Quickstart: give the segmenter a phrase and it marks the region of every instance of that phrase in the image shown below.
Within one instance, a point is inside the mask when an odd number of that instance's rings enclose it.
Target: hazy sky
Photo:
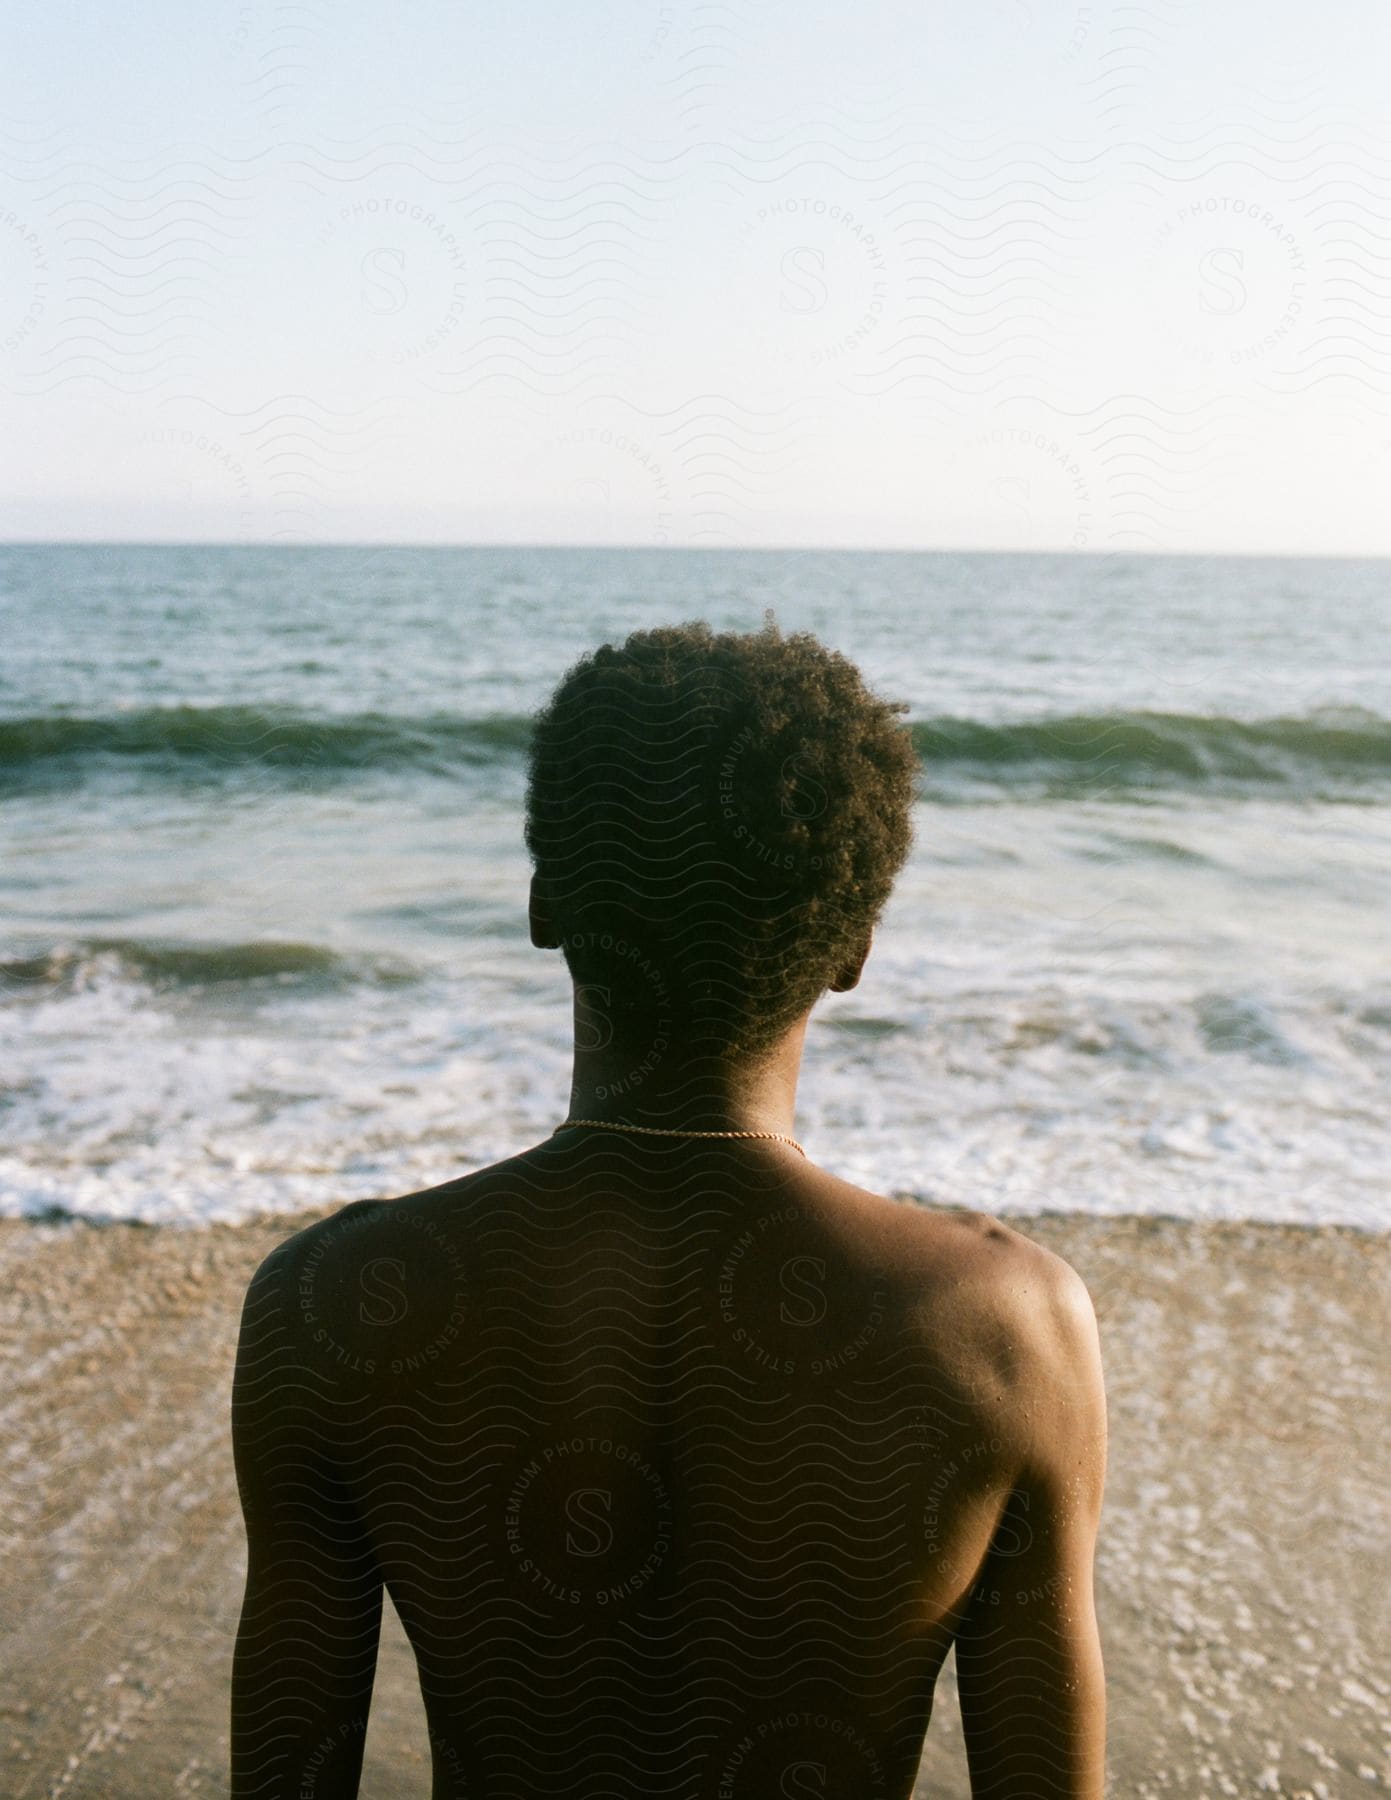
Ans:
[[[933,0],[826,7],[780,0],[606,0],[600,5],[155,4],[134,0],[119,12],[57,3],[12,22],[0,131],[0,384],[5,392],[0,537],[140,540],[494,542],[1224,550],[1391,554],[1391,129],[1385,101],[1391,34],[1380,0],[1047,4],[1042,0]]]

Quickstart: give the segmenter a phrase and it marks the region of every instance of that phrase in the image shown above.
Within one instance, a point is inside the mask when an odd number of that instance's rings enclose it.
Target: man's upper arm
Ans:
[[[1018,1390],[1013,1400],[1022,1422],[1019,1474],[972,1592],[956,1641],[956,1667],[973,1800],[1099,1800],[1104,1791],[1105,1731],[1104,1672],[1093,1598],[1093,1563],[1105,1474],[1106,1444],[1105,1398],[1095,1314],[1085,1284],[1064,1261],[1031,1245],[1028,1285],[1035,1290],[1021,1335]]]
[[[231,1706],[231,1789],[233,1800],[274,1799],[312,1789],[317,1800],[351,1800],[358,1792],[362,1752],[375,1672],[382,1601],[382,1578],[327,1441],[337,1387],[327,1358],[306,1353],[295,1310],[293,1245],[302,1244],[303,1233],[268,1256],[251,1281],[244,1304],[232,1392],[232,1432],[235,1469],[247,1534],[247,1580],[233,1662]]]

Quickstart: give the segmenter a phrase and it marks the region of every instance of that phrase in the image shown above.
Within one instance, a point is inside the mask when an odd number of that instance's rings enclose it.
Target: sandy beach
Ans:
[[[1391,1240],[1354,1231],[1055,1215],[1010,1222],[1068,1258],[1086,1278],[1098,1308],[1108,1380],[1112,1458],[1098,1564],[1098,1598],[1110,1694],[1109,1791],[1119,1797],[1280,1796],[1321,1800],[1391,1789],[1391,1432],[1387,1432]],[[132,1800],[227,1793],[227,1695],[245,1559],[226,1421],[241,1295],[259,1258],[307,1216],[199,1229],[0,1222],[3,1573],[0,1577],[0,1790],[11,1800]],[[427,1740],[411,1654],[388,1602],[361,1792],[370,1800],[429,1794]],[[968,1800],[951,1660],[947,1661],[916,1794],[936,1800]]]

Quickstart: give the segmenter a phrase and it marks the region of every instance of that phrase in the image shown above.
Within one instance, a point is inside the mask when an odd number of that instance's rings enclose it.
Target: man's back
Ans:
[[[935,1214],[873,1198],[767,1145],[605,1137],[540,1148],[439,1190],[348,1207],[281,1246],[249,1293],[238,1379],[238,1457],[253,1548],[248,1630],[235,1676],[250,1707],[259,1677],[255,1644],[274,1640],[289,1550],[255,1574],[257,1529],[304,1517],[314,1592],[294,1616],[324,1680],[364,1716],[363,1668],[383,1579],[417,1655],[439,1797],[670,1795],[680,1800],[804,1794],[903,1800],[911,1793],[939,1667],[955,1639],[975,1792],[994,1798],[1100,1795],[1101,1690],[1089,1574],[1105,1442],[1094,1326],[1081,1284],[1059,1260],[980,1214]]]

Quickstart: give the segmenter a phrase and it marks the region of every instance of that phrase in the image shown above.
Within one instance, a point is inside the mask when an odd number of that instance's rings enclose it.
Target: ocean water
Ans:
[[[1129,1212],[1387,1227],[1391,1141],[1391,565],[1356,561],[710,550],[7,546],[0,561],[0,1213],[191,1222],[387,1195],[441,1182],[535,1142],[565,1115],[569,1070],[569,992],[560,956],[529,945],[521,816],[529,714],[582,651],[639,627],[703,616],[718,628],[756,629],[765,608],[854,656],[879,690],[908,702],[923,766],[917,838],[859,989],[820,1003],[807,1042],[797,1129],[815,1160],[877,1190],[994,1210]]]

